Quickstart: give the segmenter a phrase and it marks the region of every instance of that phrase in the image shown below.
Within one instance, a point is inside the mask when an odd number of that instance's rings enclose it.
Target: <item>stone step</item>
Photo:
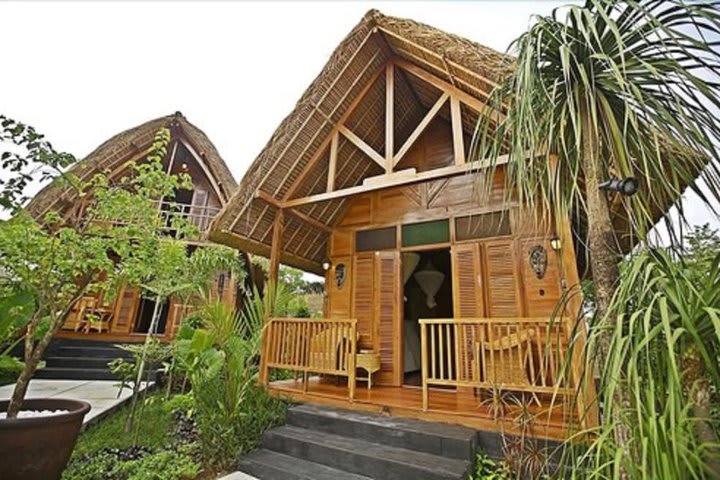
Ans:
[[[117,347],[100,345],[96,346],[86,345],[61,345],[51,349],[47,355],[69,357],[94,358],[131,358],[131,354]]]
[[[47,367],[71,368],[92,369],[108,369],[108,364],[118,357],[84,357],[50,356],[45,359]]]
[[[263,448],[348,472],[385,480],[464,480],[469,472],[471,463],[467,460],[461,460],[372,442],[365,440],[287,425],[266,432],[263,437]]]
[[[44,379],[88,380],[117,380],[117,377],[115,376],[107,369],[77,368],[51,367],[46,367],[41,369],[37,370],[33,378]]]
[[[293,407],[288,412],[288,424],[297,427],[360,439],[380,444],[422,452],[449,458],[473,461],[475,452],[477,435],[476,431],[465,427],[404,418],[383,416],[306,404]]]
[[[264,449],[259,449],[242,458],[238,465],[241,471],[263,480],[372,480],[368,477],[346,472],[317,463],[290,456],[280,453]]]

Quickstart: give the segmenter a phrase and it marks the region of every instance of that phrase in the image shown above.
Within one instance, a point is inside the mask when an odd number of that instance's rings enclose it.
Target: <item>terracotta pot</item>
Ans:
[[[83,401],[60,399],[31,399],[23,401],[22,410],[67,410],[67,413],[49,416],[0,420],[0,477],[4,480],[54,480],[59,479],[69,459],[79,434],[83,419],[90,409],[90,405]],[[3,400],[0,404],[0,411],[6,412],[9,402]]]

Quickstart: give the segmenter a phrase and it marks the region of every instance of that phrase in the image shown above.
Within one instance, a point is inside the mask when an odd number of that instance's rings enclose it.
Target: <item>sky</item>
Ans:
[[[210,137],[238,181],[336,47],[369,9],[375,8],[386,14],[410,18],[468,38],[503,52],[515,38],[527,29],[532,14],[547,14],[567,1],[362,2],[165,2],[10,2],[0,1],[0,37],[4,46],[0,70],[0,113],[34,126],[58,148],[82,158],[109,137],[151,119],[180,111]],[[709,212],[690,198],[688,214],[693,224],[713,221]]]

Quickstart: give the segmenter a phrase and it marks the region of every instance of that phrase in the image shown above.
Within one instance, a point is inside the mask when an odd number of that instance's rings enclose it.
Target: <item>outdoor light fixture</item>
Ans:
[[[550,242],[551,247],[554,251],[558,251],[561,250],[562,245],[561,244],[561,240],[556,236],[552,238],[551,237]]]
[[[322,266],[323,270],[327,271],[329,270],[331,266],[331,262],[328,260],[324,260],[322,264]]]
[[[611,177],[610,179],[600,184],[599,188],[602,190],[619,193],[625,196],[631,196],[635,194],[639,188],[639,184],[636,178],[632,177],[627,177],[623,179],[619,179],[615,177]]]

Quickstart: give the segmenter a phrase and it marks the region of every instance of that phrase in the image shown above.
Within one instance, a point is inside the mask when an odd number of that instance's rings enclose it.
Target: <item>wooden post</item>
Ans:
[[[276,211],[273,229],[270,263],[268,276],[269,282],[272,287],[276,287],[279,276],[279,270],[282,242],[282,234],[284,223],[284,210],[280,208],[276,210]]]
[[[422,372],[422,397],[423,411],[427,411],[429,402],[428,393],[427,375],[428,371],[427,346],[427,325],[421,319],[420,323],[421,343],[421,355],[422,365],[421,364]]]
[[[349,397],[351,402],[354,400],[356,383],[356,363],[357,341],[357,320],[353,319],[351,324],[350,333],[351,338],[350,345],[350,354],[348,360],[348,375]]]
[[[386,70],[386,106],[385,113],[386,117],[385,146],[385,160],[386,164],[385,169],[387,174],[392,173],[394,164],[393,165],[394,151],[394,66],[392,63],[388,63]]]
[[[466,161],[465,156],[463,132],[461,109],[461,106],[458,98],[454,96],[450,97],[451,107],[451,117],[453,140],[454,160],[456,165],[463,165]]]

